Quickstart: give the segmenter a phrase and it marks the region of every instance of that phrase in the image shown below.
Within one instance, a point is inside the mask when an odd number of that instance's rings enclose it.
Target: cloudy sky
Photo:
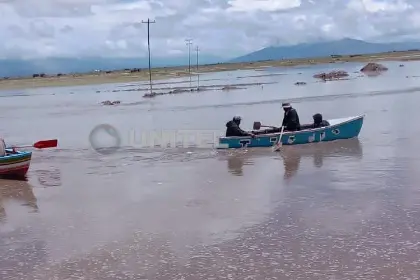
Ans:
[[[203,53],[226,57],[235,57],[271,45],[284,45],[323,39],[334,39],[348,37],[371,40],[417,40],[416,36],[420,36],[420,0],[415,0],[0,0],[0,29],[2,41],[0,48],[0,58],[11,57],[84,56],[96,55],[111,56],[147,56],[147,26],[140,21],[150,18],[157,21],[151,27],[152,55],[161,57],[185,54],[187,50],[185,38],[194,38],[194,46],[198,45]]]

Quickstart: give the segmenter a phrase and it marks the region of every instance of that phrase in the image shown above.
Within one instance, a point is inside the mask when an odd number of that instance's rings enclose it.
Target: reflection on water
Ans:
[[[358,158],[362,159],[363,153],[362,146],[358,138],[354,138],[352,139],[335,141],[331,142],[318,143],[296,146],[288,146],[284,147],[281,153],[284,165],[285,172],[284,177],[285,179],[289,179],[296,175],[298,171],[302,157],[311,157],[313,160],[313,165],[317,168],[321,168],[323,165],[324,159],[328,157],[333,158],[338,157],[342,158],[347,157]]]
[[[244,173],[243,170],[244,165],[253,165],[253,161],[252,150],[238,150],[236,151],[231,152],[233,153],[227,155],[227,163],[228,171],[230,173],[235,176],[243,176]],[[222,157],[226,156],[221,153]],[[223,157],[222,160],[224,159]]]
[[[25,213],[38,213],[39,209],[37,199],[34,194],[32,186],[27,181],[7,180],[0,180],[0,279],[4,280],[23,279],[22,276],[32,274],[36,266],[46,262],[46,243],[33,235],[33,230],[25,220]]]
[[[313,160],[313,165],[318,168],[322,168],[325,157],[342,157],[362,158],[363,153],[362,146],[358,138],[354,138],[352,139],[344,140],[295,146],[283,146],[281,152],[277,153],[265,148],[258,148],[246,150],[239,150],[231,152],[229,155],[222,155],[227,158],[228,171],[235,176],[243,176],[244,172],[243,169],[244,165],[254,165],[253,161],[257,158],[266,158],[268,161],[271,158],[278,158],[278,154],[283,161],[284,169],[284,180],[290,179],[298,173],[302,156],[303,157],[311,157]]]
[[[4,220],[7,215],[6,204],[11,202],[17,203],[23,206],[27,207],[33,211],[38,211],[37,199],[34,194],[31,186],[26,181],[6,180],[0,180],[0,219]]]
[[[290,179],[294,176],[295,176],[299,168],[301,160],[301,157],[298,152],[294,151],[296,152],[289,152],[287,156],[283,155],[282,154],[284,169],[284,178],[285,180]]]
[[[228,169],[231,174],[238,176],[242,176],[243,174],[243,170],[244,160],[238,156],[231,156],[233,157],[229,157],[227,161],[228,165]]]
[[[369,72],[365,72],[364,75],[368,77],[378,77],[383,74],[381,71],[367,71]]]

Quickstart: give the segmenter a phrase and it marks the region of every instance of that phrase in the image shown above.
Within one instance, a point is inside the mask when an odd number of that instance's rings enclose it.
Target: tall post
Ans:
[[[196,51],[196,69],[198,72],[199,62],[199,52],[200,50],[198,46],[197,45],[195,49]]]
[[[155,21],[150,21],[149,17],[147,21],[142,21],[142,23],[146,23],[147,25],[147,32],[148,48],[148,52],[149,76],[150,90],[150,94],[153,95],[152,82],[151,65],[151,60],[150,43],[150,23],[155,23]]]
[[[191,51],[192,39],[186,39],[185,42],[186,40],[186,44],[188,47],[188,69],[190,81],[190,89],[191,87]]]
[[[198,73],[199,67],[199,52],[200,50],[198,46],[197,45],[195,49],[196,51],[196,63],[197,79],[197,91],[199,90],[200,76],[199,71]]]

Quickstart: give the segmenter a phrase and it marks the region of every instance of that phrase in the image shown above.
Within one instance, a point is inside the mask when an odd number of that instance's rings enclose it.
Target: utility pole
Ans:
[[[197,45],[195,49],[196,51],[196,63],[197,79],[197,92],[199,89],[200,75],[198,71],[199,69],[199,52],[200,50],[198,46]]]
[[[198,72],[199,62],[199,52],[200,50],[198,46],[197,45],[195,49],[196,51],[196,69]]]
[[[186,39],[185,42],[186,40],[186,44],[188,47],[188,69],[190,81],[190,89],[191,87],[191,51],[192,39]]]
[[[148,53],[149,71],[149,76],[150,88],[150,92],[151,96],[153,93],[152,86],[152,82],[151,65],[151,60],[150,43],[150,23],[155,23],[155,20],[151,21],[148,17],[147,21],[142,21],[142,23],[146,23],[147,25],[147,30],[148,48]]]

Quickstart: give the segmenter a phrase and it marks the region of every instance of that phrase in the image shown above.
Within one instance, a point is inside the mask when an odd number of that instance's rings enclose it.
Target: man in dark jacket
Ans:
[[[254,137],[254,134],[247,132],[243,130],[239,127],[241,121],[241,117],[237,116],[235,116],[232,120],[226,123],[226,128],[227,126],[226,133],[226,137],[237,136],[249,136]]]
[[[313,114],[314,125],[313,123],[313,128],[318,128],[325,127],[330,125],[328,121],[324,120],[322,114],[318,113],[314,115]]]
[[[300,130],[300,124],[299,117],[297,111],[289,104],[291,103],[282,103],[282,105],[284,112],[284,116],[282,124],[285,128],[285,130],[290,131],[296,131]]]

